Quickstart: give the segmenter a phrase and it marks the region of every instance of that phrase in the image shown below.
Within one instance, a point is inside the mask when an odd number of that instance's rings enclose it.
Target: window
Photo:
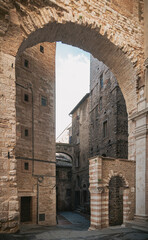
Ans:
[[[77,175],[77,186],[80,187],[81,186],[80,179],[79,175]]]
[[[29,68],[29,62],[26,58],[24,61],[24,66],[27,68]]]
[[[29,133],[28,129],[25,129],[24,135],[26,136],[24,137],[28,137],[29,135]]]
[[[103,88],[103,72],[100,77],[100,88]]]
[[[24,100],[25,102],[29,102],[29,95],[28,94],[24,94]]]
[[[24,168],[25,170],[29,170],[29,163],[27,162],[24,163]]]
[[[75,167],[79,167],[80,161],[80,151],[77,155],[76,159],[76,163]]]
[[[102,110],[102,97],[100,97],[99,104],[100,110]]]
[[[66,196],[69,197],[71,196],[71,189],[66,189]]]
[[[40,52],[43,53],[44,53],[44,48],[41,44],[40,46]]]
[[[41,105],[43,106],[47,106],[47,98],[42,96],[41,99]]]
[[[107,122],[106,120],[103,124],[103,137],[106,137],[107,135]]]
[[[72,136],[69,136],[69,144],[72,144]]]
[[[71,181],[72,175],[71,171],[70,170],[67,174],[68,180]]]

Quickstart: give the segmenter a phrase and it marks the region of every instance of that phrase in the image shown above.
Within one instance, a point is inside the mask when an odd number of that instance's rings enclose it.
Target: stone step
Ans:
[[[143,231],[148,232],[148,221],[140,221],[134,220],[132,221],[128,221],[124,224],[126,228],[127,227],[137,229]]]

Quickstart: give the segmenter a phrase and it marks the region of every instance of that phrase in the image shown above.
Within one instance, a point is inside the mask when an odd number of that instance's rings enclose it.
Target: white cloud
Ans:
[[[82,53],[77,55],[68,54],[67,56],[63,56],[63,57],[57,55],[56,64],[56,118],[56,128],[57,136],[61,133],[71,120],[69,116],[68,115],[70,112],[86,93],[89,92],[89,85],[90,69],[90,65],[89,58]]]

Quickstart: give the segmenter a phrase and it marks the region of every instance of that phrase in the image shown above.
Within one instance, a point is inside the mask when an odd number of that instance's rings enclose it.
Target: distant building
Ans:
[[[73,162],[72,171],[72,187],[73,191],[72,194],[72,198],[73,202],[72,203],[73,209],[77,208],[81,206],[82,207],[82,211],[89,211],[89,189],[88,191],[89,185],[89,163],[88,159],[89,155],[89,93],[87,93],[71,112],[72,118],[72,143],[74,147],[74,153],[75,161]]]
[[[71,205],[72,199],[71,201],[72,193],[72,181],[71,183],[72,177],[72,159],[68,155],[61,153],[56,153],[56,195],[57,213],[58,211],[62,211],[71,210],[72,208],[72,203]]]
[[[72,125],[71,122],[57,138],[56,137],[56,142],[59,143],[70,143],[71,142],[72,130]]]

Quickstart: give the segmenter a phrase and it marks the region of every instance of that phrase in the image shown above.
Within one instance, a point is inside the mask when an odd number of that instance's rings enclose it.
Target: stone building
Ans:
[[[45,225],[52,225],[56,224],[56,196],[55,161],[55,157],[53,149],[55,149],[54,135],[54,131],[50,131],[50,128],[55,129],[54,122],[54,100],[55,78],[55,50],[56,46],[55,43],[43,43],[27,49],[16,60],[16,73],[17,77],[16,82],[16,130],[16,142],[15,153],[17,161],[17,183],[19,203],[18,210],[19,208],[19,218],[21,223],[27,222]]]
[[[89,180],[90,186],[89,188],[90,192],[91,214],[90,225],[90,229],[98,229],[110,226],[125,224],[127,220],[131,220],[134,218],[135,208],[135,161],[131,160],[122,159],[118,159],[106,157],[95,156],[89,159]]]
[[[74,147],[74,160],[72,168],[72,201],[73,199],[72,205],[73,209],[75,209],[81,206],[82,210],[87,211],[89,211],[89,189],[88,191],[89,185],[89,164],[88,160],[89,148],[89,93],[87,93],[70,113],[72,116],[72,143]]]
[[[90,145],[90,157],[97,155],[107,156],[117,158],[123,158],[128,159],[128,121],[125,101],[123,95],[115,77],[106,65],[99,61],[91,55],[90,58],[90,98],[89,96],[90,102],[90,139],[89,137]]]
[[[128,115],[128,159],[136,160],[136,209],[135,214],[137,219],[148,220],[148,214],[148,144],[148,74],[148,0],[118,0],[68,1],[70,2],[58,0],[53,4],[49,1],[20,1],[0,0],[0,8],[1,16],[0,21],[1,25],[0,30],[0,42],[1,46],[0,53],[0,129],[0,159],[1,163],[0,168],[0,205],[1,213],[0,217],[2,225],[0,231],[16,232],[19,228],[19,211],[17,207],[18,203],[18,181],[16,168],[20,161],[15,156],[16,140],[16,129],[17,125],[16,112],[16,81],[17,77],[15,64],[16,60],[25,49],[35,46],[43,42],[54,42],[59,41],[79,47],[89,52],[98,59],[105,63],[112,71],[116,77],[125,99]],[[54,129],[51,123],[50,132],[54,135]],[[50,120],[50,124],[54,117],[54,112]],[[55,155],[55,149],[53,146],[53,158]],[[55,144],[54,139],[50,144]],[[44,84],[42,82],[40,86],[42,88]]]
[[[72,208],[72,168],[72,158],[66,154],[62,153],[56,153],[56,200],[57,212],[62,211],[70,211]]]
[[[71,122],[63,131],[56,139],[56,143],[71,143],[72,129]]]
[[[73,204],[74,208],[80,207],[79,208],[86,211],[85,207],[87,206],[87,211],[90,202],[91,214],[91,229],[96,228],[106,227],[110,225],[120,225],[126,220],[133,219],[135,208],[135,162],[133,161],[127,160],[128,154],[128,134],[127,115],[125,101],[116,79],[109,69],[101,62],[91,56],[90,71],[90,94],[86,94],[84,97],[71,112],[72,116],[72,141],[74,148],[75,164],[74,162],[72,170],[73,182],[73,198],[75,201]],[[124,195],[128,197],[129,202],[128,203],[124,201]],[[89,189],[91,195],[89,200]],[[100,211],[96,211],[98,207]],[[88,170],[88,163],[89,165],[89,173]],[[100,157],[101,154],[103,158]],[[100,203],[100,198],[102,199]],[[96,198],[98,202],[95,201]]]

